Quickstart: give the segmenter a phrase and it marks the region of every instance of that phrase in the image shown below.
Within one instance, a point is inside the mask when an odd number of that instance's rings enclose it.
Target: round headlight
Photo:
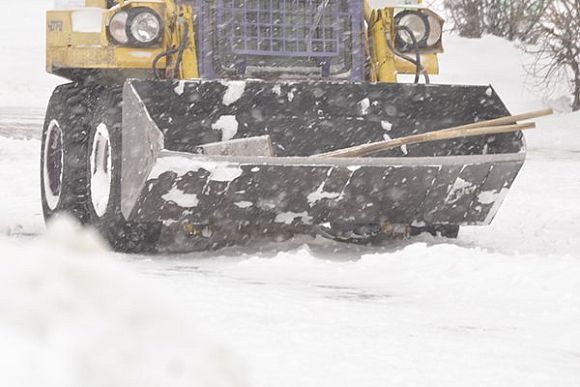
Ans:
[[[428,19],[426,16],[421,13],[414,11],[402,11],[395,16],[395,20],[396,26],[400,26],[407,27],[413,34],[417,42],[420,47],[425,45],[430,33],[430,29]],[[413,46],[413,40],[406,31],[400,31],[397,35],[398,46],[402,49],[411,49]]]
[[[111,19],[109,23],[109,30],[110,34],[117,43],[122,44],[126,44],[130,41],[127,32],[127,28],[128,12],[122,11],[114,15]]]
[[[433,15],[428,15],[429,29],[429,35],[426,42],[427,46],[431,47],[436,45],[442,38],[443,26],[442,22],[438,18]]]
[[[130,30],[132,35],[139,43],[146,44],[154,42],[160,37],[161,29],[161,22],[158,16],[149,11],[143,11],[136,14],[131,20]]]

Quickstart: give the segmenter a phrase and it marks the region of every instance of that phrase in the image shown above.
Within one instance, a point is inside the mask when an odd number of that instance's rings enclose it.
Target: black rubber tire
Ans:
[[[88,148],[89,160],[98,127],[104,124],[109,134],[110,143],[112,150],[112,182],[110,188],[110,194],[106,211],[99,216],[93,204],[91,185],[91,175],[90,160],[86,171],[86,178],[88,182],[88,205],[90,222],[110,244],[113,249],[120,252],[137,253],[151,253],[156,251],[161,229],[161,224],[142,224],[127,222],[121,212],[122,147],[122,86],[109,86],[99,97],[96,103],[96,109],[90,127],[89,144]]]
[[[94,104],[100,91],[100,87],[89,87],[76,83],[70,83],[56,88],[49,102],[42,134],[41,161],[41,197],[44,217],[47,222],[57,213],[68,213],[78,220],[82,224],[90,223],[89,210],[87,204],[87,194],[88,196],[86,173],[87,165],[87,152],[90,124],[94,110]],[[47,194],[46,187],[50,182],[45,173],[47,158],[47,134],[55,121],[62,132],[62,157],[60,187],[58,198],[51,200],[51,196]]]

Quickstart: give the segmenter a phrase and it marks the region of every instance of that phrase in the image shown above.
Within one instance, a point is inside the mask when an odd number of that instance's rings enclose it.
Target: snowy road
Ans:
[[[212,254],[197,254],[173,257],[144,257],[116,256],[131,268],[170,292],[182,310],[212,336],[243,357],[253,386],[422,386],[426,385],[445,386],[580,386],[580,378],[580,210],[580,156],[574,143],[536,133],[530,136],[530,154],[526,166],[491,228],[465,228],[456,242],[425,237],[381,247],[361,247],[307,240],[244,250],[231,249]],[[40,109],[0,109],[0,176],[2,194],[0,229],[22,244],[44,233],[38,197],[38,133],[42,118]],[[576,115],[541,120],[540,125],[557,133],[578,123]]]
[[[40,140],[41,134],[41,130],[44,120],[44,116],[45,110],[41,108],[32,108],[4,107],[0,106],[0,136],[17,139],[35,139]]]

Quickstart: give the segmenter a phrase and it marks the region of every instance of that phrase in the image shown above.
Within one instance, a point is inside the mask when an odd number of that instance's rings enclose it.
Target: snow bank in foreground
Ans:
[[[104,251],[98,239],[90,233],[82,232],[69,222],[60,220],[56,223],[42,240],[27,246],[0,239],[2,253],[0,259],[0,386],[11,386],[101,387],[194,386],[246,386],[236,361],[227,351],[210,343],[198,334],[191,323],[192,316],[187,317],[172,306],[172,295],[166,294],[135,274]]]

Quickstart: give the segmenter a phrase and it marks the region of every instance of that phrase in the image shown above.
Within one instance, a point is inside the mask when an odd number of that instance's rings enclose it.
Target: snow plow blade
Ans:
[[[420,144],[381,153],[373,157],[322,159],[315,155],[352,146],[506,116],[509,112],[491,87],[431,85],[330,83],[326,82],[273,83],[258,81],[189,81],[183,82],[131,80],[126,82],[123,94],[123,174],[121,190],[121,206],[124,217],[132,222],[162,224],[159,250],[175,252],[212,249],[269,236],[284,236],[297,233],[316,234],[322,229],[335,232],[369,226],[377,233],[387,236],[414,228],[490,224],[526,158],[522,132]],[[216,143],[233,141],[236,149],[256,149],[255,144],[263,144],[265,135],[273,153],[241,151],[237,153],[199,154],[200,148],[214,149]],[[240,146],[240,139],[247,139],[251,146]]]

